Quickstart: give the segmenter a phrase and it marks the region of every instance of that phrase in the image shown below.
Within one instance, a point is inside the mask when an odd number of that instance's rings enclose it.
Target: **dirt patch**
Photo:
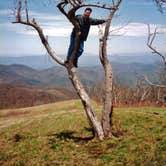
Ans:
[[[2,117],[6,117],[4,118],[9,117],[16,117],[17,116],[29,114],[30,112],[25,111],[27,112],[23,111],[13,111],[9,112],[3,115],[0,116]]]

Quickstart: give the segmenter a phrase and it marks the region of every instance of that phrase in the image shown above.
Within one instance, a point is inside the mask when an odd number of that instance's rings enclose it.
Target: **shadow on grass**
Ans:
[[[90,141],[95,137],[93,136],[84,137],[74,136],[80,134],[74,131],[70,131],[66,130],[67,131],[62,131],[62,132],[50,135],[48,136],[54,137],[51,139],[65,140],[65,141],[69,140],[73,140],[75,142],[86,142]],[[92,129],[88,128],[83,129],[89,132],[91,131],[92,133]]]

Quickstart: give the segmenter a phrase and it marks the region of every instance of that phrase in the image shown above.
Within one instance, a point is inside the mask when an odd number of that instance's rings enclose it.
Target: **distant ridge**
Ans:
[[[72,85],[68,77],[66,69],[63,67],[57,66],[47,69],[39,70],[33,69],[24,65],[18,65],[14,64],[16,65],[0,65],[0,82],[1,84],[6,83],[4,84],[19,85],[23,85],[44,88],[53,88],[57,87],[68,88],[72,87]],[[152,64],[148,64],[134,63],[126,64],[114,62],[112,65],[113,70],[114,78],[115,81],[126,86],[131,86],[129,87],[135,86],[136,82],[138,76],[144,74],[148,76],[153,80],[157,81],[159,77],[157,73],[161,70],[162,66],[162,65],[158,63]],[[101,66],[90,66],[92,67],[86,66],[88,67],[79,67],[78,69],[78,73],[79,77],[83,82],[85,86],[93,86],[97,83],[102,83],[104,79],[104,72]]]
[[[77,96],[70,81],[68,77],[67,72],[64,67],[57,66],[47,69],[39,70],[31,68],[27,66],[18,64],[12,65],[0,65],[0,108],[9,108],[24,107],[42,104],[54,102],[64,100],[70,99],[77,98]],[[112,65],[114,77],[115,82],[124,86],[134,87],[136,85],[137,77],[143,74],[147,75],[151,80],[159,80],[158,71],[162,69],[162,65],[158,63],[150,64],[132,63],[128,64],[113,62]],[[79,77],[85,86],[89,88],[93,87],[97,84],[101,85],[104,81],[104,72],[101,66],[90,66],[92,67],[86,66],[88,67],[78,67],[78,73]]]
[[[41,56],[26,56],[18,57],[0,56],[0,64],[8,65],[15,64],[20,64],[28,66],[35,69],[46,69],[55,66],[60,66],[55,62],[47,55],[43,55]],[[114,55],[110,55],[110,62],[115,63],[113,62],[123,63],[121,64],[137,63],[148,64],[157,63],[161,61],[160,57],[153,55],[145,53],[137,53],[133,54],[128,54]],[[100,65],[101,67],[100,59],[99,61],[98,55],[82,55],[79,60],[79,65],[82,66],[93,66]],[[65,59],[65,56],[63,55],[60,56],[64,59]]]

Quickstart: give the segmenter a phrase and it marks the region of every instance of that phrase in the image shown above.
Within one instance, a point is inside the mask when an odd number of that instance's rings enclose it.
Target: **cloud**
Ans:
[[[44,34],[48,36],[65,37],[66,37],[70,35],[71,29],[72,28],[49,28],[47,29],[43,29]],[[33,31],[24,31],[20,32],[23,34],[30,35],[38,35],[36,31],[32,30]]]
[[[62,15],[56,15],[48,13],[44,13],[40,12],[29,11],[30,18],[32,18],[34,17],[38,23],[43,29],[45,35],[51,36],[64,37],[68,37],[70,34],[72,30],[72,24],[68,21],[66,17]],[[121,25],[111,26],[111,35],[121,35],[131,37],[138,37],[147,36],[147,25],[143,23],[137,22],[132,22],[123,27],[123,25]],[[1,28],[9,30],[14,31],[17,33],[19,33],[27,35],[37,35],[37,34],[32,28],[26,28],[17,24],[18,25],[14,25],[8,22],[9,23],[1,23],[0,26]],[[155,27],[158,27],[158,32],[162,32],[166,33],[166,26],[157,24],[150,24],[152,32],[154,31]],[[91,27],[90,36],[97,36],[98,34],[98,30],[97,26],[93,26]],[[0,14],[3,15],[4,15],[12,10],[0,10]]]
[[[62,22],[66,21],[67,23],[67,18],[63,15],[58,15],[47,13],[45,13],[33,11],[30,10],[29,12],[29,16],[32,18],[34,18],[41,21],[64,21]]]
[[[132,5],[136,5],[139,6],[137,5],[143,6],[147,6],[151,5],[151,6],[155,4],[153,1],[137,0],[139,1],[130,1],[128,2]]]
[[[129,24],[123,27],[123,25],[115,26],[114,25],[111,29],[112,32],[110,33],[113,35],[121,35],[125,36],[136,37],[147,36],[148,31],[147,24],[141,23],[129,23]],[[157,26],[157,32],[162,33],[166,33],[166,26],[157,24],[152,24],[150,25],[151,29],[151,32],[154,32],[154,30]]]
[[[6,15],[11,13],[12,11],[8,9],[2,9],[4,10],[0,10],[0,15]]]
[[[120,25],[118,26],[112,26],[111,29],[111,35],[121,35],[125,37],[125,36],[132,37],[140,37],[147,36],[148,31],[147,30],[147,25],[142,23],[131,23],[125,26],[124,27]],[[72,28],[72,26],[68,25],[64,26],[59,23],[59,25],[56,25],[56,23],[53,27],[53,24],[51,25],[44,26],[44,33],[49,36],[59,36],[66,37],[70,35]],[[166,33],[166,27],[160,25],[150,24],[152,33],[156,27],[158,27],[157,31],[160,33]],[[92,26],[90,33],[90,36],[97,36],[98,34],[98,29],[95,25],[95,27]],[[27,34],[28,35],[35,35],[38,34],[33,31],[24,31],[23,33]]]
[[[123,25],[113,26],[111,28],[111,33],[109,34],[113,35],[133,37],[140,37],[147,36],[148,31],[147,26],[147,24],[139,23],[131,23],[123,27]],[[45,35],[51,36],[64,37],[68,37],[70,34],[72,30],[72,25],[68,23],[61,22],[51,23],[53,22],[48,22],[46,23],[42,23],[40,24],[43,29]],[[26,35],[37,35],[36,31],[35,31],[31,28],[26,27],[26,29],[24,25],[24,28],[21,26],[17,24],[5,23],[1,23],[0,26],[1,27],[5,29],[11,30],[17,32],[15,33],[20,33]],[[151,24],[150,27],[151,27],[151,31],[152,33],[157,26],[157,32],[162,33],[166,33],[166,26],[154,24]],[[98,34],[98,27],[96,26],[92,26],[90,32],[90,36],[97,36]]]

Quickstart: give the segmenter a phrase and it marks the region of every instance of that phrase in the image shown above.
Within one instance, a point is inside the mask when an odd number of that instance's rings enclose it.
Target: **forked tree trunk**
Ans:
[[[58,4],[57,6],[62,13],[66,16],[71,23],[72,23],[76,30],[76,35],[75,39],[74,48],[67,64],[59,57],[58,57],[50,46],[46,36],[43,33],[43,31],[34,19],[31,21],[29,18],[27,1],[25,0],[26,19],[23,19],[23,17],[21,14],[22,7],[21,4],[21,0],[18,0],[18,6],[16,20],[16,21],[12,23],[18,23],[30,26],[34,28],[37,31],[42,43],[46,49],[48,53],[55,61],[61,65],[63,65],[67,70],[71,81],[81,100],[85,110],[87,117],[96,137],[100,140],[104,140],[104,137],[112,136],[111,131],[110,122],[112,111],[112,70],[107,57],[106,47],[107,43],[107,39],[109,30],[109,25],[111,21],[107,22],[106,24],[105,33],[103,38],[103,42],[99,44],[101,44],[101,49],[102,63],[104,67],[106,80],[105,78],[105,91],[104,108],[102,116],[103,117],[102,124],[101,123],[98,119],[96,114],[92,103],[90,98],[84,88],[77,75],[75,66],[73,68],[73,63],[76,58],[76,54],[79,48],[80,34],[80,28],[79,24],[75,19],[75,12],[81,7],[90,5],[81,4],[81,2],[79,1],[67,1],[61,0]],[[119,5],[120,0],[118,0],[118,4],[114,4],[114,0],[113,3],[113,7],[108,7],[98,4],[91,4],[91,6],[94,6],[102,8],[108,9],[111,11],[110,18],[112,19],[114,13]],[[69,4],[71,6],[66,9],[65,6]]]
[[[86,113],[87,117],[89,121],[89,123],[92,128],[94,136],[96,136],[99,140],[103,140],[104,136],[103,128],[102,127],[101,123],[98,119],[94,109],[93,104],[84,87],[77,75],[76,69],[73,65],[75,60],[77,61],[76,55],[78,51],[79,47],[80,40],[81,36],[80,28],[75,21],[74,19],[73,21],[74,23],[76,28],[75,35],[74,46],[74,50],[73,48],[70,58],[69,56],[69,61],[65,66],[68,72],[69,77],[76,91],[79,96],[84,107],[84,109]]]

